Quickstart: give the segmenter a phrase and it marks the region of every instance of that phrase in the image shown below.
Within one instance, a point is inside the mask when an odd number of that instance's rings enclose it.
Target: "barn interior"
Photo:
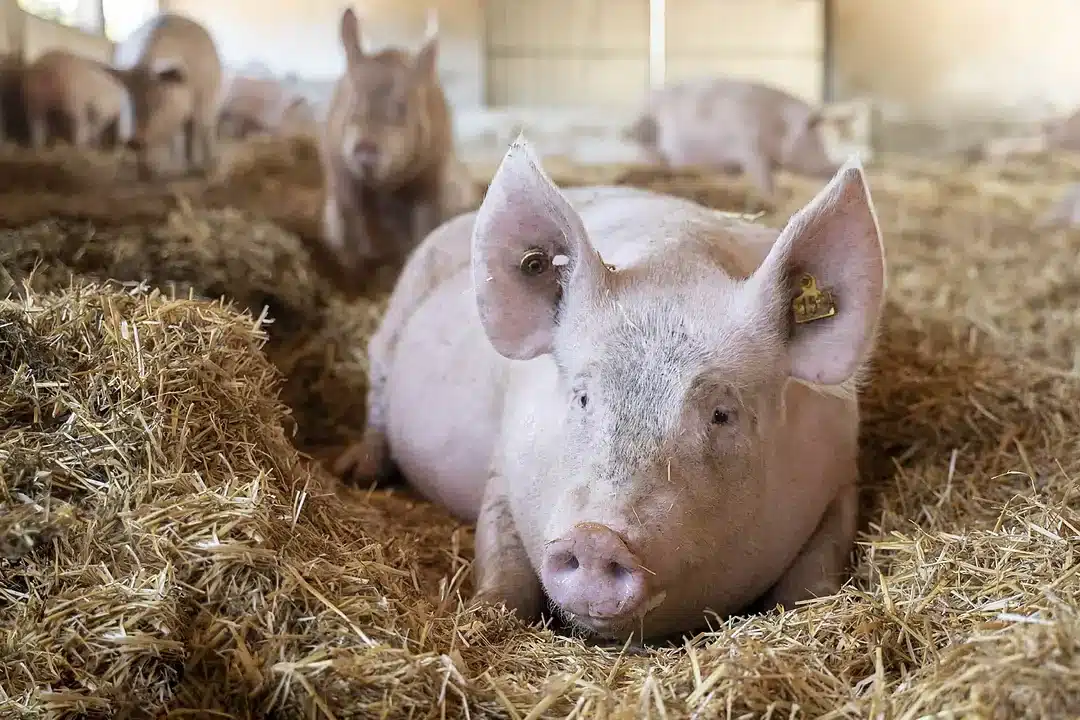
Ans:
[[[1068,0],[455,0],[231,0],[0,0],[0,718],[63,718],[1060,718],[1080,716],[1080,495],[1080,64],[1072,63],[1080,6]],[[704,131],[700,157],[675,162],[628,131],[662,89],[707,77],[774,87],[820,113],[820,140],[833,166],[859,157],[884,245],[887,286],[876,344],[859,392],[859,523],[845,580],[836,591],[787,607],[710,617],[675,639],[610,641],[580,631],[551,611],[533,619],[476,598],[476,527],[406,486],[363,483],[340,472],[339,459],[365,435],[371,365],[368,350],[413,245],[394,263],[357,266],[330,236],[325,208],[332,199],[335,94],[351,62],[341,28],[351,6],[365,53],[400,47],[411,59],[434,47],[434,75],[446,99],[457,177],[439,223],[478,209],[510,148],[523,137],[558,188],[619,185],[675,196],[779,231],[831,181],[778,162],[770,193],[748,173],[707,162],[719,121],[706,109],[672,121]],[[186,17],[206,30],[221,61],[220,95],[211,118],[216,161],[200,170],[183,149],[145,159],[133,137],[149,145],[132,76],[113,74],[138,33],[165,15]],[[177,84],[195,86],[202,70],[184,66]],[[756,115],[743,128],[755,138],[767,122]],[[172,56],[153,70],[159,78],[177,70]]]

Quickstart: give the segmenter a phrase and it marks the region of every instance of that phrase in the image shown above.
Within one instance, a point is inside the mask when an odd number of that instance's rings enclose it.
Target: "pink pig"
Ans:
[[[669,86],[654,92],[637,120],[624,131],[624,136],[640,145],[656,162],[674,167],[698,166],[724,172],[743,172],[768,201],[774,198],[774,170],[780,169],[815,177],[829,177],[837,172],[838,166],[827,155],[820,127],[825,118],[823,112],[786,92],[760,83],[724,78],[702,80]]]
[[[417,490],[463,519],[476,522],[476,595],[534,619],[547,599],[571,624],[605,638],[664,636],[701,627],[710,611],[722,616],[745,609],[757,600],[786,605],[837,589],[843,581],[857,523],[858,381],[874,345],[885,291],[885,261],[879,228],[862,167],[852,160],[779,232],[677,198],[630,187],[557,188],[521,137],[508,150],[479,209],[451,220],[432,232],[409,258],[369,349],[371,376],[367,430],[361,442],[340,456],[336,469],[371,481],[395,466]],[[806,272],[835,298],[834,316],[795,324],[792,306]]]

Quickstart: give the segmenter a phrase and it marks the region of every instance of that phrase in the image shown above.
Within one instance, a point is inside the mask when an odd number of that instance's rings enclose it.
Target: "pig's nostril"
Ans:
[[[613,561],[608,563],[607,570],[608,574],[617,580],[623,580],[629,577],[632,573],[630,569],[619,563]]]

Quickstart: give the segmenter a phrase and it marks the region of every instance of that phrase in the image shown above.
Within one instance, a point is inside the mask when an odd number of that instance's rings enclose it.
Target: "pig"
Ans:
[[[29,143],[29,134],[23,89],[26,65],[17,53],[0,54],[0,141],[24,146]]]
[[[439,224],[462,211],[474,208],[478,201],[476,188],[455,151],[452,115],[437,71],[438,29],[433,15],[429,15],[429,29],[421,49],[413,55],[397,47],[369,53],[362,47],[359,21],[352,8],[345,8],[340,19],[340,41],[346,56],[346,69],[336,83],[321,132],[319,146],[326,191],[321,230],[328,250],[337,258],[348,276],[367,275],[389,268],[396,272],[414,246]]]
[[[1043,231],[1055,229],[1072,228],[1080,227],[1080,183],[1072,183],[1066,187],[1058,199],[1049,206],[1036,220],[1033,226],[1035,230]]]
[[[820,130],[827,113],[784,91],[761,83],[725,78],[710,78],[660,88],[652,93],[644,108],[620,134],[643,150],[651,162],[675,168],[696,166],[723,172],[744,173],[766,201],[772,202],[775,197],[774,170],[781,169],[813,177],[827,178],[836,173],[838,166],[827,154]]]
[[[836,591],[844,580],[857,522],[858,387],[874,350],[885,293],[885,258],[880,229],[860,160],[853,158],[779,231],[678,198],[639,188],[594,186],[559,190],[521,135],[508,148],[478,209],[449,220],[428,236],[407,260],[368,350],[370,372],[366,429],[330,466],[343,479],[373,483],[397,471],[413,489],[463,521],[476,523],[475,601],[500,604],[528,620],[542,612],[544,599],[574,628],[608,639],[668,637],[700,627],[709,612],[725,617],[761,601],[769,608]],[[793,302],[808,278],[832,296],[834,313],[794,319]]]
[[[102,63],[64,50],[54,49],[45,52],[26,67],[23,88],[31,145],[40,149],[55,137],[61,125],[66,127],[66,140],[77,148],[104,147],[113,143],[125,143],[131,134],[131,117],[130,100],[125,86],[110,73]],[[112,136],[107,143],[106,132]]]
[[[315,124],[314,112],[307,101],[275,79],[237,75],[232,78],[220,109],[218,123],[220,136],[235,139],[240,139],[256,133],[279,134],[298,134],[312,131]]]
[[[151,175],[149,158],[151,153],[169,149],[175,157],[178,142],[182,142],[183,159],[188,170],[208,175],[217,163],[216,123],[222,95],[223,67],[217,47],[208,30],[193,19],[174,13],[159,13],[140,26],[115,47],[111,71],[129,90],[133,108],[133,132],[128,144],[136,153],[140,177],[146,178]]]

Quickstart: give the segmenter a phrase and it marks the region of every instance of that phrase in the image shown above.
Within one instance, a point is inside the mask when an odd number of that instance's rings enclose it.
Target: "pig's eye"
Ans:
[[[576,401],[580,408],[585,409],[588,404],[588,396],[583,391],[576,396]]]
[[[712,418],[712,424],[721,426],[726,425],[731,421],[731,416],[729,412],[718,409],[714,411]]]

